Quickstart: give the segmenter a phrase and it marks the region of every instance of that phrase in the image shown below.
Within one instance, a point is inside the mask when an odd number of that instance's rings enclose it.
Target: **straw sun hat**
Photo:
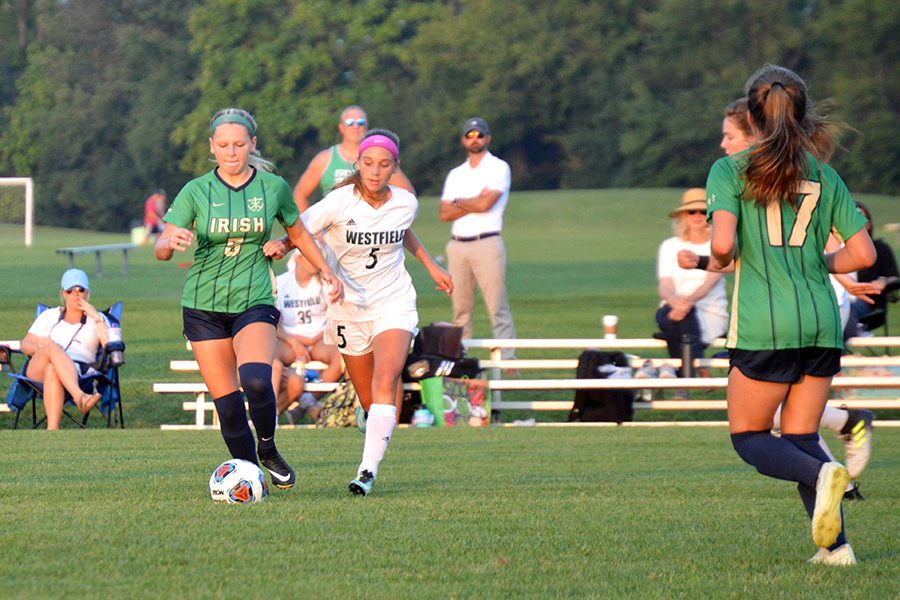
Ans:
[[[674,211],[670,213],[670,217],[676,217],[680,214],[690,211],[707,211],[706,194],[704,188],[690,188],[682,196],[681,204]]]

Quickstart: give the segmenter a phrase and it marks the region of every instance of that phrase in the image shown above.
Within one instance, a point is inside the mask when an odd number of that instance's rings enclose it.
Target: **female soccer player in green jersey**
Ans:
[[[874,263],[875,249],[864,227],[865,221],[836,171],[817,159],[816,144],[830,128],[816,115],[802,79],[786,68],[768,65],[750,77],[746,85],[749,121],[758,142],[749,152],[721,159],[712,166],[705,189],[713,226],[711,247],[713,268],[720,269],[735,261],[735,290],[727,340],[731,361],[727,394],[729,424],[733,444],[740,457],[765,475],[795,482],[812,522],[812,539],[820,549],[810,561],[827,564],[855,564],[855,556],[844,535],[841,501],[849,476],[844,466],[829,459],[819,445],[817,429],[834,374],[838,373],[843,342],[838,305],[827,274],[851,272]],[[841,249],[825,255],[825,245],[832,228],[846,243]],[[781,437],[772,436],[773,415],[782,402]]]
[[[330,302],[339,302],[343,296],[343,286],[328,267],[313,238],[302,223],[288,183],[270,172],[272,166],[256,152],[256,123],[252,115],[240,109],[228,108],[215,113],[210,124],[210,149],[217,165],[212,171],[187,183],[173,202],[164,218],[166,225],[154,248],[157,260],[170,260],[175,251],[184,252],[196,235],[198,244],[182,295],[184,334],[190,341],[203,378],[214,400],[223,437],[233,457],[263,463],[277,488],[291,488],[297,476],[275,447],[276,405],[271,378],[279,312],[275,307],[275,279],[270,262],[280,245],[269,242],[276,220],[284,227],[292,243],[319,269],[322,280],[331,286]],[[255,445],[239,387],[243,389],[258,438]]]
[[[872,423],[875,415],[867,409],[830,407],[826,405],[819,426],[831,429],[840,437],[845,447],[845,465],[851,478],[855,480],[861,475],[868,463],[871,453]],[[757,142],[747,118],[747,98],[741,98],[732,102],[725,108],[722,126],[722,140],[720,146],[729,157],[749,149]],[[832,284],[838,295],[841,314],[842,328],[846,331],[850,308],[848,293],[860,299],[862,303],[875,304],[869,294],[878,294],[881,290],[870,282],[859,282],[849,275],[831,274]],[[822,130],[814,144],[817,158],[827,162],[833,154],[835,135],[839,127],[830,128],[831,133]],[[853,480],[848,485],[844,498],[849,500],[864,499],[859,490],[859,482]],[[830,235],[825,252],[837,250],[841,244]],[[780,406],[774,417],[774,429],[780,429]],[[820,444],[833,460],[833,455],[824,440],[820,436]]]

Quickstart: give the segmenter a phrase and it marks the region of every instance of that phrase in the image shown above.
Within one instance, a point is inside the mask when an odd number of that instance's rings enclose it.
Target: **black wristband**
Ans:
[[[710,262],[710,256],[703,255],[698,257],[698,265],[694,268],[706,271],[708,267]]]

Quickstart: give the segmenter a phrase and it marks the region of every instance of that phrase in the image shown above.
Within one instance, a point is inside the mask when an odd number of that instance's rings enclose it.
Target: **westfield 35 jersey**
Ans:
[[[305,287],[301,286],[292,270],[277,276],[277,293],[276,306],[281,313],[280,325],[288,334],[314,337],[320,333],[326,325],[327,299],[322,282],[317,276],[312,277]]]

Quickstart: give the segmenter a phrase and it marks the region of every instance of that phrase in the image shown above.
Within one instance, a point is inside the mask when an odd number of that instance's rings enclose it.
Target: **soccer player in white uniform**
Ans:
[[[327,295],[317,269],[298,251],[289,258],[288,271],[278,276],[276,280],[277,293],[276,306],[282,315],[276,333],[278,339],[273,364],[273,385],[276,391],[278,413],[282,414],[294,400],[299,400],[301,410],[316,418],[318,395],[303,392],[304,380],[303,373],[299,374],[289,367],[295,362],[307,363],[314,360],[328,364],[319,377],[324,382],[337,382],[343,373],[341,356],[336,346],[325,343],[323,337],[326,321]],[[294,418],[290,411],[287,416]]]
[[[348,487],[353,494],[366,495],[370,493],[395,425],[401,372],[414,334],[417,329],[416,293],[404,264],[404,248],[422,262],[439,289],[451,294],[453,288],[451,275],[435,262],[411,229],[418,207],[416,196],[388,182],[399,167],[399,142],[396,135],[386,130],[371,130],[360,144],[356,172],[323,199],[302,214],[303,222],[313,234],[324,232],[326,260],[344,284],[345,297],[342,304],[329,304],[325,340],[338,346],[367,417],[363,456],[355,478]]]

